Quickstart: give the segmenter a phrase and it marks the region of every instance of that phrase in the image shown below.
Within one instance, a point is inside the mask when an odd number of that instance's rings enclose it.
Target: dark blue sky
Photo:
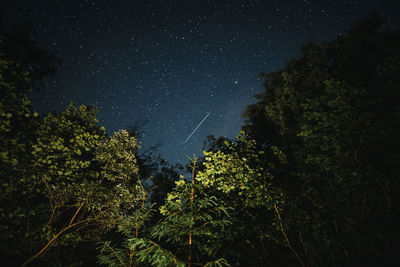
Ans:
[[[369,0],[352,1],[270,0],[229,1],[219,0],[146,1],[142,0],[76,1],[57,0],[45,1],[29,1],[7,0],[2,2],[0,14],[6,22],[26,20],[33,24],[37,33],[36,39],[41,46],[60,58],[63,62],[56,77],[47,81],[47,87],[34,95],[34,102],[39,112],[62,111],[71,100],[78,104],[93,104],[99,107],[100,124],[105,126],[109,134],[119,129],[147,122],[141,129],[140,140],[145,148],[151,145],[161,144],[159,151],[170,163],[186,162],[186,155],[201,154],[201,147],[207,135],[235,137],[243,123],[241,116],[247,105],[254,102],[253,95],[263,91],[262,82],[257,77],[258,73],[276,70],[291,58],[298,56],[300,46],[311,39],[330,40],[341,34],[358,19],[365,16],[373,9],[388,17],[391,23],[399,24],[399,1]],[[209,111],[210,115],[187,142],[183,143]]]

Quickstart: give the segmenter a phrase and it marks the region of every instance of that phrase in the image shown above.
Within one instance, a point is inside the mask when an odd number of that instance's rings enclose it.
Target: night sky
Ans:
[[[34,25],[39,46],[60,58],[62,63],[56,77],[46,81],[46,87],[33,95],[34,104],[42,114],[51,110],[63,111],[70,101],[77,104],[96,105],[99,109],[100,125],[104,125],[109,135],[119,129],[144,124],[141,128],[140,140],[145,149],[152,145],[160,144],[159,153],[171,163],[187,161],[186,155],[201,154],[201,148],[207,135],[224,136],[231,138],[237,135],[243,122],[241,116],[247,105],[255,102],[253,95],[263,91],[262,81],[258,79],[258,73],[272,71],[282,67],[286,61],[299,55],[299,47],[312,38],[322,41],[330,40],[341,34],[358,19],[365,16],[373,9],[388,17],[390,23],[399,24],[399,1],[369,0],[352,1],[270,0],[228,1],[218,0],[152,1],[148,0],[70,1],[62,0],[40,1],[2,0],[0,14],[5,22],[26,20]],[[185,144],[184,142],[209,112],[208,116]]]

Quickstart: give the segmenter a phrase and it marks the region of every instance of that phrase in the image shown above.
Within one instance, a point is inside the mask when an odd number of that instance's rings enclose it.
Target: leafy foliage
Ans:
[[[0,252],[4,260],[14,265],[69,266],[93,265],[96,256],[99,264],[113,266],[342,266],[389,265],[393,259],[400,235],[397,225],[400,220],[399,200],[400,120],[400,67],[400,32],[382,28],[384,21],[374,13],[357,23],[345,35],[327,43],[311,42],[302,47],[302,55],[286,64],[283,69],[261,75],[264,79],[265,92],[257,96],[259,102],[248,107],[244,115],[247,120],[242,132],[234,139],[208,137],[203,159],[193,158],[188,166],[191,179],[185,179],[179,166],[171,166],[159,157],[156,162],[150,155],[140,154],[137,131],[120,130],[107,138],[104,128],[97,125],[96,108],[70,104],[64,112],[39,115],[34,109],[27,94],[44,76],[52,72],[55,61],[31,42],[14,51],[12,44],[19,37],[17,30],[0,45]],[[28,57],[30,51],[39,57]]]
[[[11,79],[2,74],[10,70],[9,66],[17,63],[1,60],[1,80],[3,96],[0,103],[0,114],[3,118],[0,125],[1,143],[1,204],[0,214],[2,218],[1,251],[8,256],[10,262],[21,263],[21,256],[32,255],[25,263],[26,264],[44,255],[50,248],[55,247],[58,252],[50,253],[47,259],[42,257],[40,261],[52,260],[54,266],[61,261],[66,248],[74,249],[82,239],[97,240],[104,234],[104,230],[108,231],[121,222],[129,211],[134,210],[143,197],[144,190],[140,182],[135,154],[138,148],[137,140],[129,136],[126,131],[117,132],[113,137],[106,139],[104,129],[97,127],[96,108],[83,106],[76,108],[71,103],[62,114],[50,113],[42,118],[34,111],[26,94],[17,90],[16,86],[22,82],[29,84],[29,79],[16,73],[12,72],[15,78]]]
[[[399,185],[397,181],[399,170],[396,162],[399,158],[399,109],[396,103],[400,101],[399,89],[399,32],[382,28],[383,20],[373,13],[367,18],[360,21],[344,35],[331,42],[322,44],[313,41],[302,47],[302,56],[287,63],[282,70],[262,75],[266,91],[258,96],[260,102],[249,107],[244,115],[249,119],[244,127],[247,134],[256,140],[259,147],[265,151],[265,163],[270,162],[279,167],[275,169],[273,186],[282,189],[287,199],[286,215],[290,238],[296,241],[297,250],[302,252],[301,256],[308,265],[318,266],[339,265],[364,265],[379,261],[388,263],[393,255],[393,243],[399,234],[394,225],[397,220]],[[270,160],[273,147],[279,147],[287,161],[282,165]]]
[[[230,209],[220,204],[215,196],[210,196],[205,193],[201,185],[196,183],[194,178],[196,165],[196,158],[192,163],[192,181],[181,180],[177,181],[173,190],[168,194],[165,204],[160,207],[160,212],[163,216],[161,220],[149,229],[147,235],[142,237],[137,235],[128,235],[124,245],[132,253],[134,253],[135,260],[139,263],[147,263],[153,266],[182,266],[194,264],[205,264],[209,266],[218,266],[229,265],[225,260],[217,257],[220,246],[219,241],[226,225],[230,224],[228,211]],[[99,258],[102,263],[107,263],[119,253],[110,253],[110,247],[109,243],[105,243],[102,249],[103,254]],[[109,258],[105,255],[114,255]],[[123,265],[132,266],[124,263]]]

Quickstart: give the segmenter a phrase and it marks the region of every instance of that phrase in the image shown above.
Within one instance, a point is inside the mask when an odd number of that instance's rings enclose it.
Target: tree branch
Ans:
[[[298,260],[303,267],[305,266],[302,260],[294,248],[292,247],[284,229],[281,218],[277,205],[275,203],[274,208],[278,217],[279,223],[280,223],[281,231],[285,239],[290,250],[291,250]]]

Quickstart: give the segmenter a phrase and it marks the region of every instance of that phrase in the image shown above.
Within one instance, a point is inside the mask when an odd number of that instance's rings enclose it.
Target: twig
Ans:
[[[65,227],[62,229],[50,239],[46,245],[38,252],[30,258],[23,263],[20,267],[21,267],[25,266],[38,257],[45,253],[45,251],[52,246],[56,239],[63,233],[71,228],[72,228],[78,225],[89,221],[94,220],[94,218],[88,218],[86,219],[73,224],[71,224],[66,227]]]
[[[75,213],[70,221],[68,225],[71,225],[77,215],[83,206],[84,202],[82,202],[80,206]]]
[[[384,193],[387,203],[387,204],[390,209],[391,205],[391,200],[389,195],[383,184],[377,179],[376,178],[376,182],[380,188],[381,188]]]
[[[287,243],[287,245],[291,250],[294,254],[303,267],[305,266],[304,263],[296,251],[292,246],[284,230],[284,229],[281,218],[277,205],[275,203],[274,208],[277,214],[281,229],[281,231]]]
[[[115,254],[115,255],[118,260],[121,264],[122,266],[126,266],[126,264],[124,264],[124,263],[113,248],[107,243],[104,244]]]

